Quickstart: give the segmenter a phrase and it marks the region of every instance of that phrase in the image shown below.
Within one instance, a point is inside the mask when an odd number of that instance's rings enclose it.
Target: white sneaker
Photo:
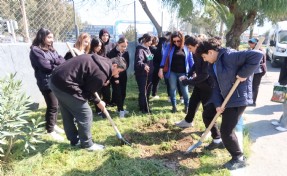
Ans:
[[[60,135],[58,134],[54,131],[50,133],[47,133],[55,140],[60,141],[64,141],[64,138]]]
[[[152,99],[151,97],[150,101],[157,100],[160,98],[157,94],[156,96],[152,96]]]
[[[126,117],[125,116],[125,111],[120,111],[119,113],[119,117],[122,118]]]
[[[279,126],[275,128],[277,130],[283,132],[287,131],[287,128],[282,127],[280,126]]]
[[[97,151],[105,149],[104,148],[104,146],[99,144],[94,143],[91,147],[87,148],[86,149],[86,150],[91,151]]]
[[[278,121],[271,121],[271,124],[275,126],[279,126],[280,125]]]
[[[59,134],[65,134],[65,131],[61,128],[59,126],[55,125],[54,127],[54,131]]]
[[[193,126],[193,124],[191,123],[186,122],[184,118],[183,120],[175,123],[176,126],[182,128],[188,128]]]
[[[184,104],[184,100],[181,96],[180,101],[181,102],[179,103]]]
[[[125,110],[121,111],[119,111],[119,116],[120,118],[124,118],[125,116],[125,115],[129,114],[129,111]]]

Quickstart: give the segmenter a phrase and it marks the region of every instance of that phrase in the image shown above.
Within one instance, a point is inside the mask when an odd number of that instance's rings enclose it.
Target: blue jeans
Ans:
[[[172,106],[176,106],[176,91],[178,78],[185,75],[185,73],[180,73],[170,72],[169,82],[170,88],[170,95]],[[188,92],[188,86],[184,86],[181,82],[182,81],[179,81],[180,87],[184,101],[185,106],[188,107],[189,102],[187,101],[189,101]]]

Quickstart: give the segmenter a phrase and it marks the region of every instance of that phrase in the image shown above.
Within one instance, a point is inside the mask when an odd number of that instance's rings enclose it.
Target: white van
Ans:
[[[282,22],[277,22],[272,28],[269,33],[269,37],[268,37],[266,53],[267,57],[271,62],[272,67],[277,67],[283,63],[283,59],[286,58],[287,60],[287,21],[280,21]]]

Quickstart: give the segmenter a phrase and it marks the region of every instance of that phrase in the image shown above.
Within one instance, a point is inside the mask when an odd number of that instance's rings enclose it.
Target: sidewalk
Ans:
[[[276,128],[270,122],[274,119],[278,120],[282,114],[282,104],[276,103],[270,101],[272,94],[273,86],[274,82],[277,82],[278,80],[280,69],[278,68],[271,68],[269,61],[268,64],[268,73],[263,78],[260,86],[258,98],[256,107],[249,107],[245,110],[244,117],[245,128],[247,128],[249,132],[252,141],[251,150],[251,155],[248,161],[248,167],[231,172],[233,176],[241,175],[248,176],[282,176],[287,175],[287,132],[280,132],[274,129]]]

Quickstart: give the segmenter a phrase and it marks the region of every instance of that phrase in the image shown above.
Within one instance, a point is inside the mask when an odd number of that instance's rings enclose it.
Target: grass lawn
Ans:
[[[117,138],[113,129],[107,119],[103,119],[95,115],[92,130],[92,135],[95,142],[106,146],[105,151],[95,152],[89,152],[85,150],[70,146],[68,141],[61,143],[53,141],[46,135],[42,136],[45,143],[36,144],[36,150],[26,154],[22,150],[23,143],[19,143],[13,148],[9,163],[0,165],[0,175],[11,176],[29,176],[33,175],[42,176],[56,176],[60,175],[71,176],[71,175],[78,176],[94,175],[103,176],[128,176],[161,175],[165,176],[184,175],[230,175],[229,171],[222,168],[222,164],[231,159],[227,151],[218,149],[210,152],[203,150],[202,146],[189,154],[183,154],[189,146],[197,142],[205,128],[201,119],[201,106],[194,121],[194,127],[183,130],[174,126],[174,122],[183,119],[185,115],[182,111],[174,114],[170,113],[171,105],[167,101],[166,89],[163,80],[160,84],[160,88],[159,92],[160,100],[151,101],[152,115],[145,115],[139,112],[137,99],[138,95],[138,89],[134,77],[130,77],[127,90],[126,109],[131,112],[126,118],[122,119],[118,118],[118,114],[115,107],[109,108],[112,117],[121,133],[128,141],[132,142],[132,146],[121,145],[121,142]],[[244,143],[245,153],[249,155],[248,149],[250,144],[247,135],[244,136]],[[44,108],[34,113],[31,116],[44,116]],[[203,145],[207,145],[211,141],[210,137]],[[179,110],[183,109],[184,105],[178,105]],[[61,119],[59,116],[59,125],[62,126]]]

